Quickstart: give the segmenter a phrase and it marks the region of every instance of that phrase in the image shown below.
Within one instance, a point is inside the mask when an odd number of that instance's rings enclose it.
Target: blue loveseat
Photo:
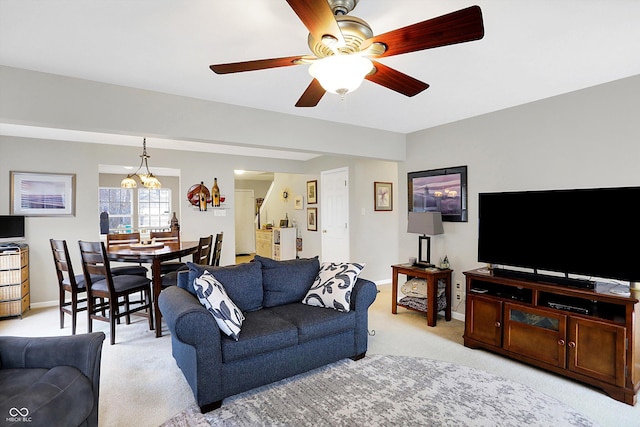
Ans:
[[[349,312],[309,305],[301,303],[319,272],[318,258],[277,261],[257,256],[254,262],[224,267],[191,266],[190,271],[178,274],[178,285],[163,290],[159,298],[159,307],[171,333],[173,356],[188,382],[203,413],[220,407],[224,398],[346,358],[358,359],[364,357],[367,349],[368,331],[368,308],[376,299],[377,289],[373,282],[358,277],[351,292]],[[213,317],[196,297],[193,282],[206,268],[223,286],[228,296],[242,312],[245,318],[237,341],[222,333]]]

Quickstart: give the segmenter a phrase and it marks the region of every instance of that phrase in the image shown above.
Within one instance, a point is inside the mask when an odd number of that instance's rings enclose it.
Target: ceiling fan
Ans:
[[[311,64],[309,71],[314,78],[297,102],[295,107],[315,107],[327,91],[343,95],[353,90],[365,79],[407,96],[411,97],[427,89],[429,85],[381,63],[374,59],[481,39],[484,35],[482,13],[479,6],[473,6],[375,36],[367,23],[358,17],[348,15],[360,0],[287,0],[287,2],[310,32],[307,43],[313,54],[211,65],[210,69],[218,74],[225,74],[305,64]],[[338,81],[329,81],[331,76],[338,77]],[[356,77],[351,77],[351,72],[356,72]]]

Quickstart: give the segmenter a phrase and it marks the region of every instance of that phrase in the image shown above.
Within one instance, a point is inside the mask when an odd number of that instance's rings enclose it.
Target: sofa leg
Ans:
[[[366,353],[367,352],[364,352],[362,353],[352,357],[350,358],[354,361],[357,361],[365,357]]]
[[[222,400],[221,400],[206,404],[200,407],[201,413],[206,413],[220,408],[222,404]]]

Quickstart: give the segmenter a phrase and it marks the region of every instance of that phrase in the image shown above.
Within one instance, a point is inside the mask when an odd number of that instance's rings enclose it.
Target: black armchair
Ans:
[[[57,425],[97,427],[99,394],[101,352],[105,335],[102,331],[95,333],[56,337],[40,337],[36,338],[0,336],[0,421],[15,421],[15,425],[23,425],[22,420],[32,427]]]

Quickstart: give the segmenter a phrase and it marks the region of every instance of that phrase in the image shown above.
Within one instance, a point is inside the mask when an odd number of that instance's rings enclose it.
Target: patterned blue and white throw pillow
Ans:
[[[220,329],[224,333],[237,341],[240,333],[242,324],[245,318],[242,312],[228,296],[222,284],[209,272],[205,271],[202,275],[194,280],[194,287],[198,298],[203,306],[212,314]]]
[[[365,266],[365,264],[351,263],[334,263],[324,262],[321,266],[318,274],[302,302],[308,305],[335,309],[341,311],[346,312],[350,311],[351,293],[358,276]]]

